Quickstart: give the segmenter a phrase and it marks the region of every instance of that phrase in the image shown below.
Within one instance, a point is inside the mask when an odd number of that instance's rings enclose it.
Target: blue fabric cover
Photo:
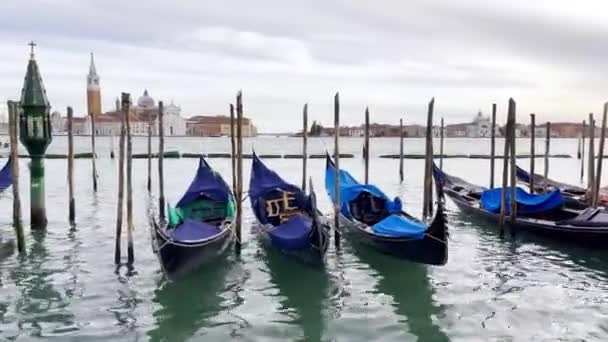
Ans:
[[[425,224],[419,221],[415,221],[401,215],[393,214],[372,226],[372,230],[378,234],[393,237],[399,237],[417,239],[423,239],[427,228]]]
[[[283,180],[276,172],[268,168],[254,153],[253,157],[249,189],[249,195],[251,206],[258,221],[264,224],[270,223],[266,217],[265,206],[264,202],[267,196],[278,190],[290,192],[294,193],[299,206],[302,210],[308,207],[308,198],[300,188]]]
[[[308,216],[298,215],[291,218],[283,224],[278,226],[271,230],[267,230],[273,244],[278,248],[284,250],[295,250],[307,248],[310,244],[310,237],[312,229],[312,221]]]
[[[0,192],[4,191],[5,190],[12,185],[12,171],[11,164],[12,160],[10,157],[7,162],[4,166],[0,171]]]
[[[187,241],[204,240],[219,234],[222,231],[217,227],[204,222],[197,221],[191,220],[186,220],[185,222],[179,225],[171,231],[171,237],[176,241]]]
[[[197,172],[186,192],[177,204],[176,207],[183,207],[192,202],[198,199],[203,195],[215,201],[228,201],[231,192],[229,187],[223,179],[220,174],[213,170],[209,165],[204,158],[201,158]]]
[[[339,175],[340,197],[341,213],[347,217],[351,217],[349,206],[349,202],[353,200],[363,192],[367,192],[375,196],[386,200],[386,209],[391,213],[398,213],[402,211],[402,204],[400,199],[396,197],[394,200],[390,200],[380,189],[373,185],[369,184],[367,185],[361,184],[356,180],[345,170],[340,170]],[[332,201],[335,199],[334,182],[335,169],[333,165],[328,159],[325,178],[325,187]]]
[[[559,190],[555,190],[542,195],[530,194],[523,189],[518,187],[516,191],[517,212],[523,214],[530,214],[546,212],[558,208],[564,204],[564,200]],[[501,205],[501,194],[502,188],[496,188],[492,189],[486,190],[481,194],[481,204],[484,209],[494,213],[499,213]],[[511,193],[510,188],[507,188],[506,197],[506,214],[510,213]]]

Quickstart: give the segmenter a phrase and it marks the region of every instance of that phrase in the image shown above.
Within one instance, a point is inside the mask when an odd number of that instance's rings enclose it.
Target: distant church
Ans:
[[[95,118],[95,130],[97,135],[120,135],[121,121],[123,114],[120,108],[120,104],[118,98],[116,101],[116,107],[114,111],[102,112],[101,103],[101,95],[100,78],[97,72],[94,60],[94,56],[91,52],[89,70],[87,77],[87,108],[88,112],[81,125],[74,128],[78,132],[82,128],[82,134],[88,135],[91,134],[91,120]],[[137,105],[131,107],[129,113],[131,130],[131,134],[136,135],[147,135],[150,122],[153,136],[158,134],[158,124],[157,119],[159,108],[153,98],[149,96],[148,92],[146,89],[142,96],[138,98]],[[164,107],[164,130],[166,135],[171,136],[182,136],[186,135],[186,122],[181,116],[181,108],[172,102]]]
[[[100,80],[96,70],[93,52],[90,56],[90,61],[89,72],[87,76],[87,103],[88,115],[98,115],[102,113],[101,106]]]

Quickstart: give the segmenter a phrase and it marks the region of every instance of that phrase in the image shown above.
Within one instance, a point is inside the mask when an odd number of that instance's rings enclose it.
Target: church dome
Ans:
[[[151,108],[155,106],[155,102],[153,98],[149,96],[148,92],[146,89],[141,97],[140,96],[137,103],[139,108],[140,107],[147,108]]]

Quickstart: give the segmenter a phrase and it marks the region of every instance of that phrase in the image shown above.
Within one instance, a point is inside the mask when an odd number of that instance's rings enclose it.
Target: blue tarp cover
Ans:
[[[309,217],[301,215],[293,216],[286,222],[268,231],[268,235],[269,235],[273,244],[280,249],[287,250],[294,250],[306,248],[310,245],[310,236],[312,229],[312,221]]]
[[[303,209],[307,207],[308,202],[307,197],[300,188],[283,180],[276,172],[268,168],[254,153],[251,172],[249,190],[249,194],[251,205],[258,220],[264,224],[269,223],[264,208],[265,195],[269,194],[278,190],[294,193],[299,207]]]
[[[220,233],[221,231],[219,228],[210,224],[203,222],[191,220],[187,220],[181,224],[171,231],[171,235],[174,241],[190,241],[201,240],[209,238],[214,236]]]
[[[400,237],[418,239],[423,239],[427,229],[426,225],[422,222],[411,220],[401,215],[392,214],[381,221],[372,226],[372,230],[378,234],[393,237]]]
[[[214,201],[228,201],[231,193],[229,187],[223,179],[220,174],[213,170],[208,164],[204,158],[201,158],[197,172],[186,192],[177,204],[176,207],[183,207],[197,200],[203,195]]]
[[[7,189],[12,183],[12,170],[11,165],[12,159],[9,158],[7,162],[4,166],[0,171],[0,192],[1,192]]]
[[[564,201],[560,191],[556,190],[540,195],[527,193],[524,189],[517,187],[516,191],[517,213],[526,214],[540,213],[553,210],[563,205]],[[494,213],[499,213],[501,205],[501,196],[502,188],[496,188],[492,189],[486,190],[481,194],[481,204],[484,209]],[[506,195],[506,212],[510,214],[511,193],[510,188],[507,188]]]
[[[339,175],[340,197],[341,213],[347,217],[351,217],[348,203],[355,199],[363,192],[367,192],[375,196],[386,200],[386,209],[391,213],[398,213],[402,211],[402,205],[400,199],[391,200],[376,186],[369,184],[367,185],[361,184],[356,180],[345,170],[340,170]],[[334,182],[335,169],[329,161],[326,168],[325,183],[326,189],[332,201],[335,199]]]

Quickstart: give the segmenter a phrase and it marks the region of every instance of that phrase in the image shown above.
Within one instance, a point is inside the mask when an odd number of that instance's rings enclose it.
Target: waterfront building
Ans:
[[[190,136],[216,137],[223,136],[230,136],[230,117],[221,115],[215,116],[202,116],[194,116],[187,120],[186,127],[187,135]],[[241,128],[243,137],[255,137],[257,134],[257,129],[253,124],[251,119],[243,117],[242,126]]]

